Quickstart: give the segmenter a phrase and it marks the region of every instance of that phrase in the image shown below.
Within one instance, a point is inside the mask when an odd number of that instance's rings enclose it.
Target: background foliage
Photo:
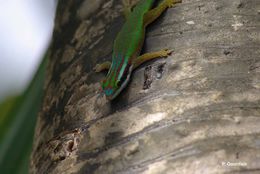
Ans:
[[[23,174],[28,173],[28,169],[30,153],[31,151],[34,132],[35,125],[38,111],[41,104],[43,92],[43,85],[44,81],[45,69],[47,61],[47,58],[45,57],[30,84],[24,93],[18,96],[12,96],[8,98],[0,104],[0,165],[1,173],[16,174],[16,173]]]

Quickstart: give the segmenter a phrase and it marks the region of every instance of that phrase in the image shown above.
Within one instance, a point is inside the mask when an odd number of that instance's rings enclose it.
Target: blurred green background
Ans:
[[[54,18],[57,0],[12,0],[1,2],[0,9],[0,96],[0,174],[28,174],[29,160],[32,147],[34,131],[38,112],[42,102],[45,71],[48,57],[46,53],[51,39],[54,22]]]
[[[42,99],[43,93],[44,74],[47,60],[45,57],[35,76],[26,90],[23,94],[9,97],[3,101],[0,105],[0,165],[1,173],[11,174],[14,173],[22,173],[20,174],[28,173],[29,160],[30,154],[32,148],[32,144],[37,113],[40,107]]]

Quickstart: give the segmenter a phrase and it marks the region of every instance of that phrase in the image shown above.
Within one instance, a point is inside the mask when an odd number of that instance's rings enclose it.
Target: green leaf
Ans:
[[[1,173],[15,174],[17,173],[21,174],[28,173],[28,169],[30,153],[32,148],[32,144],[37,114],[41,105],[43,93],[43,85],[44,81],[45,69],[47,62],[47,55],[44,59],[30,84],[24,93],[20,96],[13,96],[8,98],[7,100],[0,104],[0,167]]]

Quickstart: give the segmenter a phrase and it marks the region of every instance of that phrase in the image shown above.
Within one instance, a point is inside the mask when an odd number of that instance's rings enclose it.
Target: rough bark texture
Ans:
[[[98,96],[99,90],[99,81],[105,77],[105,73],[94,73],[92,69],[96,63],[111,59],[113,41],[124,20],[122,14],[122,2],[115,0],[68,0],[59,2],[54,36],[45,88],[44,102],[38,120],[31,163],[31,173],[86,173],[90,174],[131,173],[158,174],[171,173],[177,174],[182,173],[260,173],[260,48],[260,0],[185,0],[174,8],[170,9],[148,28],[144,52],[156,51],[165,48],[174,49],[174,53],[166,59],[159,59],[145,64],[133,73],[131,83],[116,100],[109,102]]]

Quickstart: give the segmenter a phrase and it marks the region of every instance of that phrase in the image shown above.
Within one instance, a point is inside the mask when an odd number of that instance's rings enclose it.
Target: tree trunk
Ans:
[[[113,40],[123,24],[122,7],[121,1],[111,0],[66,0],[59,3],[50,58],[45,85],[45,93],[44,102],[38,119],[34,142],[34,148],[31,159],[31,173],[82,173],[86,174],[143,173],[148,174],[208,173],[260,173],[260,50],[260,0],[185,0],[174,8],[169,9],[154,23],[148,27],[145,44],[143,52],[157,51],[165,48],[174,49],[173,54],[166,59],[159,59],[149,62],[135,70],[131,78],[131,82],[118,98],[110,102],[99,96],[100,82],[107,74],[93,72],[92,68],[98,63],[111,59]]]

